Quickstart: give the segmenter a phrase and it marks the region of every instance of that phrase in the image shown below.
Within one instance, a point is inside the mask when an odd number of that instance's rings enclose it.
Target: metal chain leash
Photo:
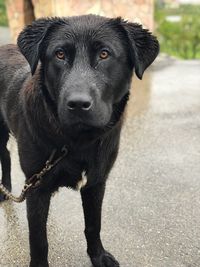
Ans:
[[[54,167],[67,155],[68,151],[66,147],[64,146],[61,151],[61,153],[62,153],[60,157],[54,160],[54,155],[55,157],[56,150],[53,150],[53,151],[50,156],[50,158],[46,161],[45,166],[40,172],[35,174],[30,178],[27,180],[21,193],[19,197],[14,196],[3,184],[0,184],[0,192],[4,194],[6,198],[6,199],[10,199],[15,202],[20,203],[24,201],[26,197],[27,192],[32,188],[37,188],[42,183],[42,179],[46,173],[47,173]]]
[[[9,199],[15,202],[20,203],[24,201],[26,196],[26,193],[31,186],[31,184],[29,185],[25,184],[19,197],[14,196],[10,191],[6,189],[7,188],[2,185],[4,184],[0,184],[0,192],[4,194],[6,199]]]

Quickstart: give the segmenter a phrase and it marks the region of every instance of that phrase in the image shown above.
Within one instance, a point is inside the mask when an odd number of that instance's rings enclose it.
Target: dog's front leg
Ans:
[[[27,213],[29,228],[29,232],[30,252],[31,258],[30,267],[48,267],[48,245],[46,228],[46,224],[47,220],[50,201],[50,197],[51,197],[50,193],[46,193],[35,191],[31,192],[27,197]]]
[[[106,251],[103,247],[100,236],[101,224],[101,215],[102,205],[105,189],[105,183],[101,184],[98,184],[92,187],[82,190],[81,193],[83,206],[85,221],[85,234],[87,242],[87,251],[91,259],[92,263],[94,267],[119,267],[119,264],[111,254]]]

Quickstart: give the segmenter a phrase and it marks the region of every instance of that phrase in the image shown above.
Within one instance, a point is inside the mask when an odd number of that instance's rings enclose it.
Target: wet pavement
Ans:
[[[123,129],[119,156],[108,181],[103,210],[102,238],[107,249],[114,254],[120,262],[122,267],[200,267],[200,261],[200,74],[200,61],[180,61],[167,58],[160,58],[144,76],[143,81],[139,81],[135,78],[133,82],[132,96],[129,102],[126,121]],[[52,199],[48,226],[50,267],[92,267],[85,251],[86,247],[83,231],[84,227],[81,203],[79,193],[66,189],[61,189]],[[29,260],[28,231],[25,204],[15,204],[8,201],[0,205],[0,267],[28,266]],[[15,143],[13,140],[8,144],[12,154],[12,166],[13,188],[14,193],[19,193],[23,185],[23,175],[20,171]]]

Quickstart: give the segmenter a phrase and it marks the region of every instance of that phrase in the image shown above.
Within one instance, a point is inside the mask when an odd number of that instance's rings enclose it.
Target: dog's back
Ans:
[[[19,91],[24,80],[26,76],[26,73],[30,72],[30,69],[25,59],[18,49],[16,45],[6,45],[0,47],[0,160],[2,164],[2,182],[8,190],[11,190],[11,185],[10,172],[11,164],[9,151],[6,147],[9,137],[9,129],[7,117],[11,110],[16,110],[16,104]],[[4,195],[0,194],[0,201],[4,200]]]
[[[2,164],[2,182],[7,189],[11,190],[10,168],[11,166],[10,156],[9,152],[6,147],[7,142],[9,138],[9,130],[6,124],[5,111],[4,113],[5,105],[5,100],[8,94],[8,90],[12,87],[11,85],[13,82],[13,77],[18,69],[24,64],[26,63],[22,56],[15,45],[8,45],[0,47],[0,160]],[[0,201],[4,200],[4,195],[0,194]]]
[[[4,122],[5,126],[8,122],[7,117],[12,111],[16,112],[16,108],[18,100],[19,95],[19,91],[22,87],[24,81],[30,72],[30,68],[26,60],[19,50],[17,46],[9,44],[11,45],[1,46],[0,49],[0,123]],[[0,125],[1,129],[4,126]]]
[[[3,92],[8,89],[17,77],[17,72],[22,68],[25,66],[29,67],[28,66],[27,62],[23,56],[18,49],[16,45],[6,45],[0,47],[0,98],[1,100],[1,96],[5,93]]]

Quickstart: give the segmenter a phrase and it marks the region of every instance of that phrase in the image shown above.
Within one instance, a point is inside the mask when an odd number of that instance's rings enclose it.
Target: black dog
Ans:
[[[19,36],[18,41],[19,50],[16,45],[8,45],[0,48],[0,155],[2,167],[2,183],[11,191],[10,170],[10,157],[6,146],[10,132],[14,135],[17,141],[21,167],[27,179],[42,169],[53,150],[57,148],[56,157],[59,157],[62,147],[66,146],[68,150],[68,155],[57,164],[45,177],[40,187],[30,190],[27,196],[27,209],[30,235],[31,267],[41,267],[48,266],[48,246],[46,230],[46,224],[51,194],[61,186],[76,188],[82,186],[81,194],[85,218],[85,234],[87,241],[87,250],[94,267],[115,267],[120,265],[103,247],[100,236],[101,222],[101,210],[107,176],[117,156],[123,114],[128,98],[132,74],[134,70],[137,76],[141,79],[144,71],[153,61],[158,54],[159,46],[156,38],[138,24],[129,23],[118,18],[114,19],[91,15],[67,18],[60,18],[40,19],[24,29]],[[1,195],[1,201],[5,198]]]

